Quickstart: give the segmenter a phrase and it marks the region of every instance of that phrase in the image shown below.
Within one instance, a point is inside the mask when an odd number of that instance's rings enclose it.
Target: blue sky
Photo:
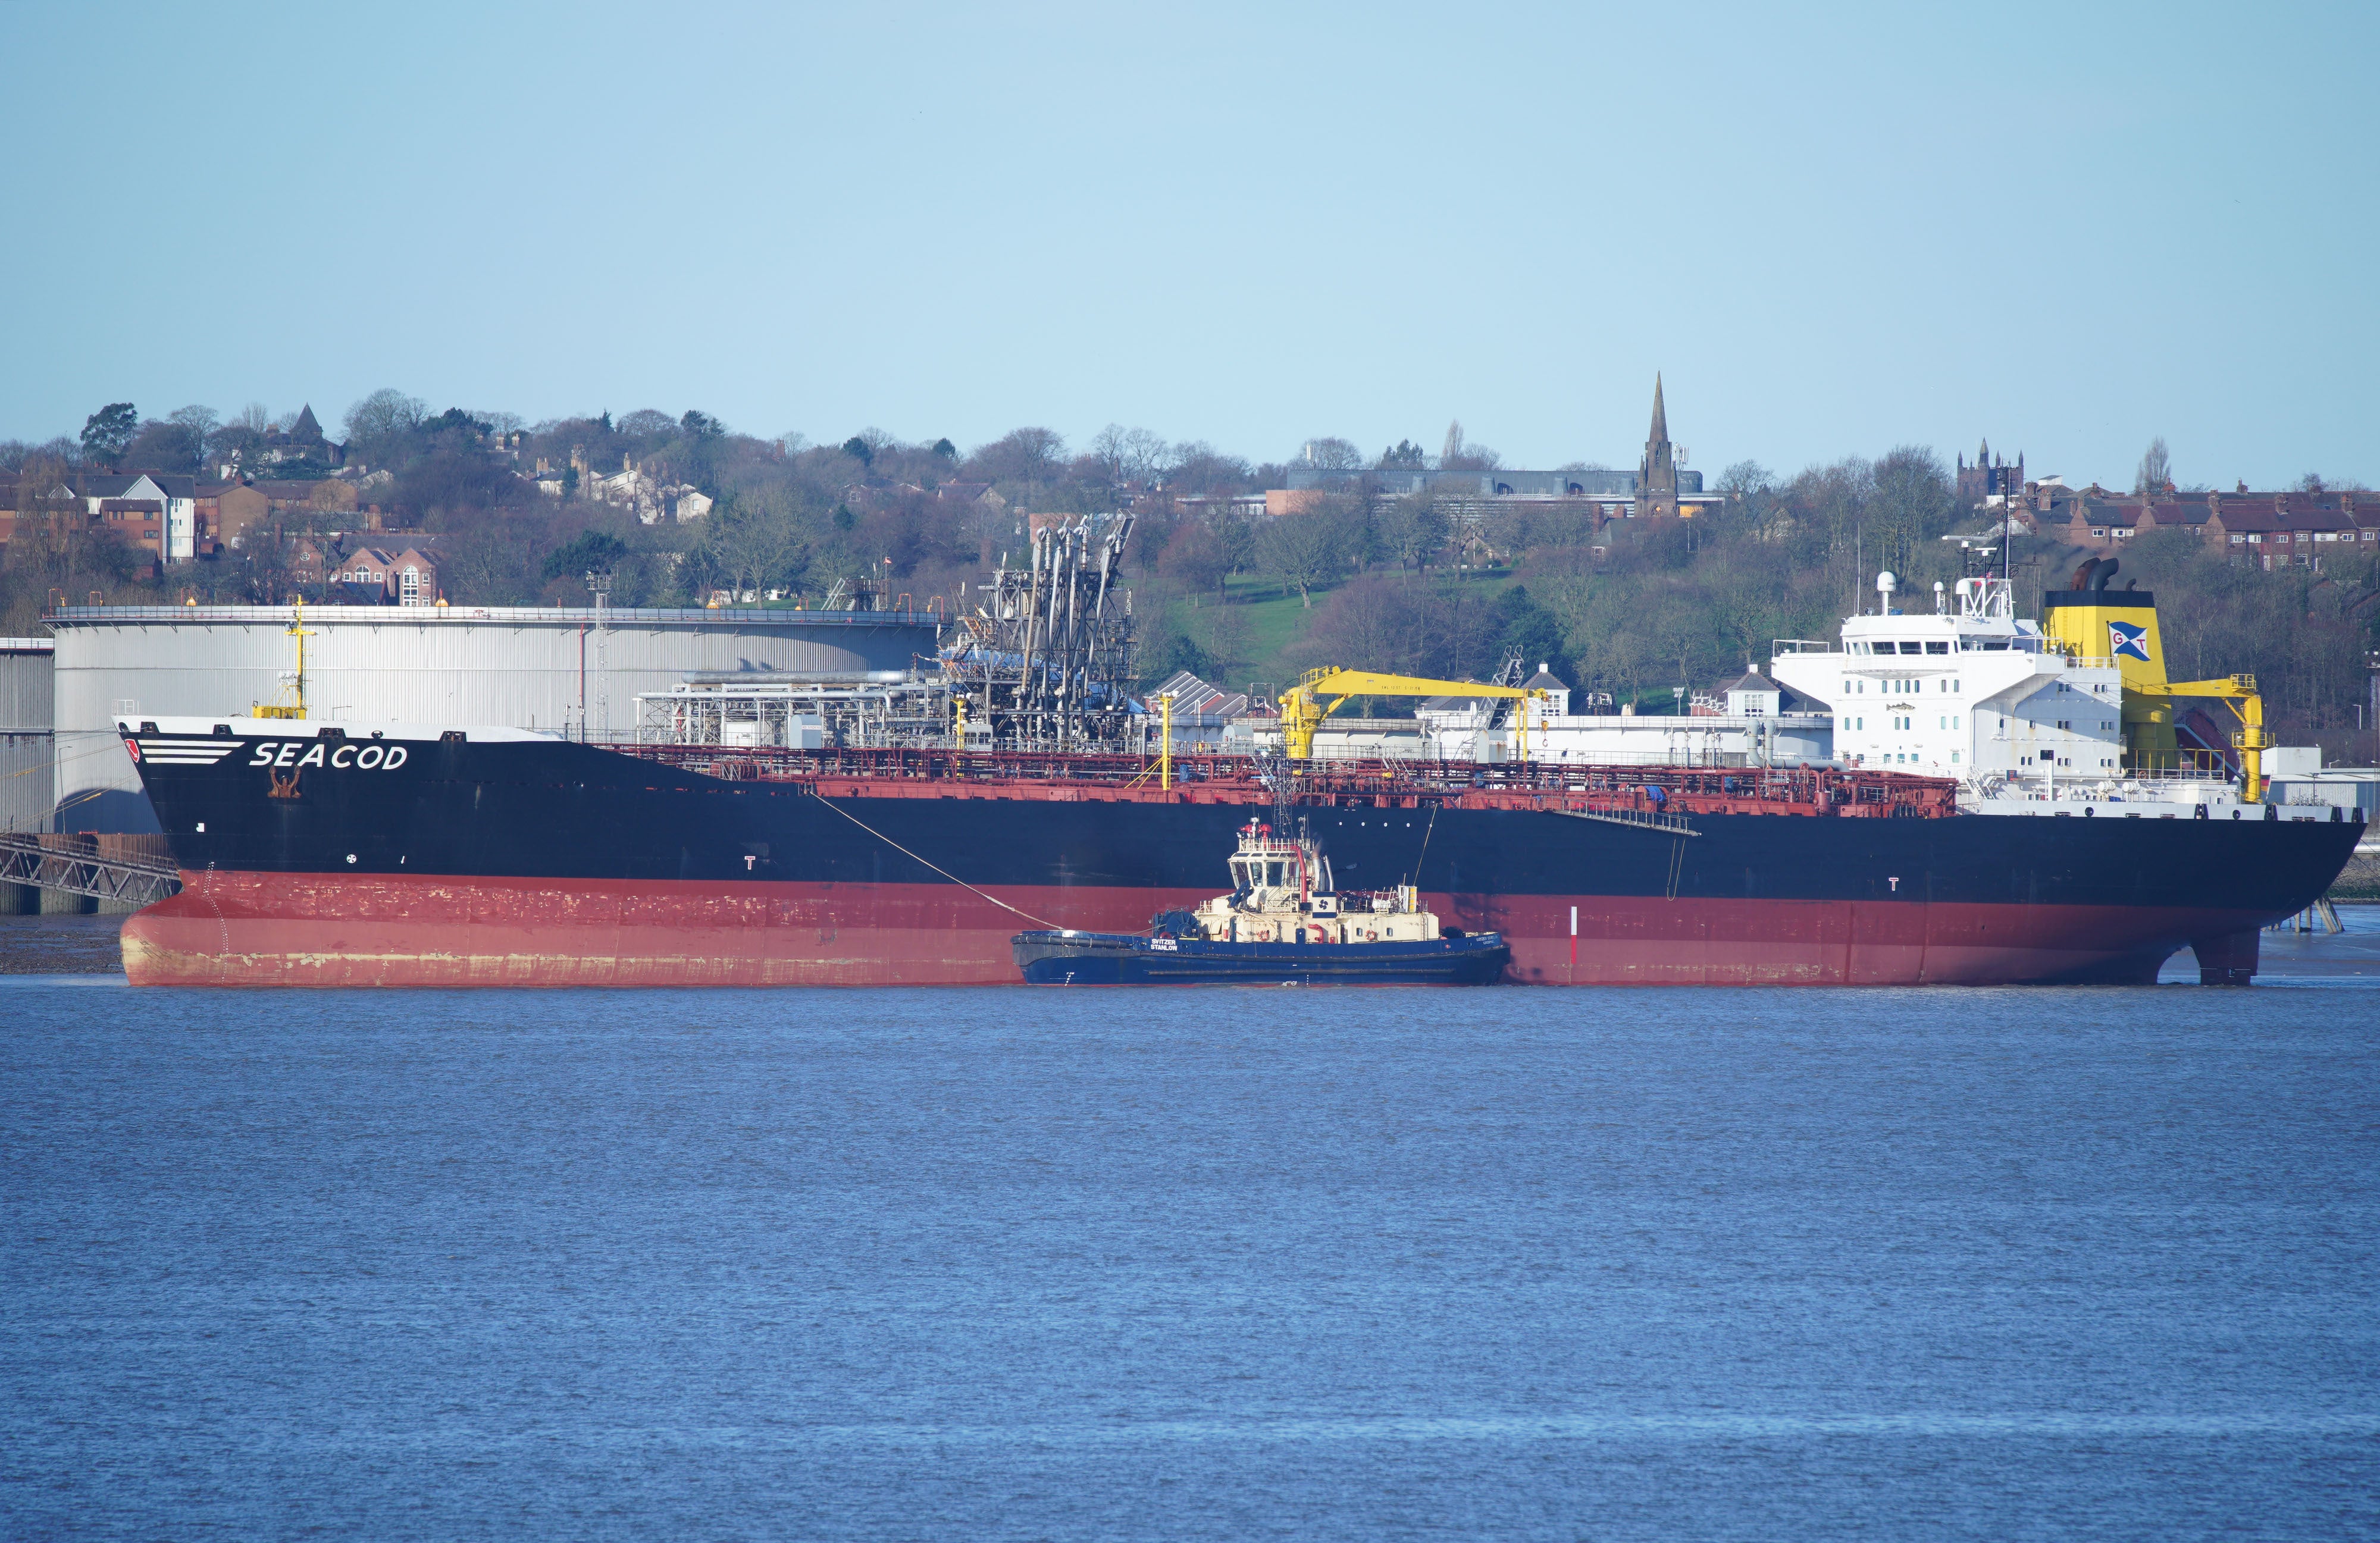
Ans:
[[[2369,98],[2380,6],[1117,6],[176,7],[16,5],[0,9],[10,93],[0,180],[11,232],[0,248],[10,368],[0,372],[0,438],[73,432],[99,404],[314,406],[334,432],[347,404],[376,386],[527,416],[699,406],[746,431],[838,440],[866,426],[970,445],[1027,422],[1084,440],[1111,420],[1272,460],[1316,434],[1437,446],[1451,417],[1514,464],[1635,461],[1656,369],[1666,375],[1672,431],[1707,471],[1748,456],[1780,470],[1905,442],[2026,451],[2032,470],[2126,484],[2146,440],[2163,433],[2184,482],[2380,476],[2374,389],[2380,123]]]

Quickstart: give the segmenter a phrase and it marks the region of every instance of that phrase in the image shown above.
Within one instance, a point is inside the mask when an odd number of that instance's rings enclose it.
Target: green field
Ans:
[[[1218,628],[1213,595],[1202,596],[1196,606],[1189,597],[1175,597],[1167,618],[1176,629],[1211,653],[1220,653],[1225,660],[1209,672],[1209,683],[1227,690],[1245,691],[1253,683],[1263,683],[1277,692],[1295,681],[1305,670],[1324,662],[1363,669],[1378,661],[1320,659],[1299,646],[1330,592],[1318,589],[1309,609],[1293,591],[1284,596],[1277,580],[1241,575],[1228,581],[1230,619]],[[1492,579],[1473,581],[1484,585],[1481,598],[1493,598],[1514,581],[1507,573]],[[1368,699],[1350,708],[1374,706]]]

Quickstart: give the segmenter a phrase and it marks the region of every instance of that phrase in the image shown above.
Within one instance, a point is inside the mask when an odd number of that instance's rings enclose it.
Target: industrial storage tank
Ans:
[[[38,832],[48,830],[54,802],[53,642],[45,638],[0,638],[0,831]]]
[[[304,608],[306,698],[310,716],[338,721],[502,726],[560,731],[599,740],[634,738],[638,693],[666,690],[694,673],[755,673],[831,678],[907,669],[934,659],[939,629],[933,618],[905,612],[745,609],[605,609],[547,608],[323,607]],[[230,716],[281,700],[298,655],[292,607],[67,607],[44,617],[55,639],[55,795],[65,830],[155,830],[155,823],[112,725],[117,716]]]

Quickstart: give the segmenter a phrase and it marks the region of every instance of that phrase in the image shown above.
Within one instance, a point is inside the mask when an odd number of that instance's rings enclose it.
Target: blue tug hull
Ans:
[[[1172,940],[1169,949],[1147,935],[1041,930],[1019,934],[1012,940],[1015,959],[1027,983],[1049,985],[1484,985],[1500,981],[1511,958],[1511,948],[1498,934],[1420,941],[1332,945]]]

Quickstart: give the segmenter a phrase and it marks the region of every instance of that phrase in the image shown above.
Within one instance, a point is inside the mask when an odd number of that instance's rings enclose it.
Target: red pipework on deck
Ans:
[[[1562,808],[1589,813],[1940,817],[1957,814],[1955,781],[1876,770],[1819,766],[1731,768],[1368,761],[1308,764],[1294,773],[1292,802],[1300,807],[1418,807],[1425,803],[1475,810]],[[789,749],[622,743],[602,748],[724,780],[795,782],[832,797],[1010,798],[1162,803],[1269,802],[1273,795],[1257,762],[1242,756],[1175,755],[1172,790],[1158,788],[1152,761],[1135,755],[910,749]]]

